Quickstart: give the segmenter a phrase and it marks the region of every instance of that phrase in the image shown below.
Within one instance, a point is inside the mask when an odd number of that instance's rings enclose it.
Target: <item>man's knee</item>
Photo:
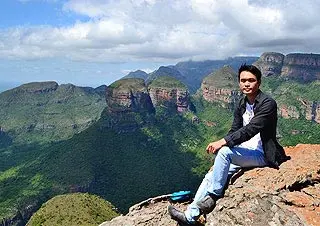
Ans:
[[[232,155],[232,150],[228,147],[227,146],[223,146],[218,152],[218,156],[219,155],[222,157],[226,157],[230,156],[231,153]]]

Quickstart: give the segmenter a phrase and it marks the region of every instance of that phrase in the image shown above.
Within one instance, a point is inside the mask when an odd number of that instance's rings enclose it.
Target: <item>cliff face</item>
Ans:
[[[281,76],[286,78],[293,79],[306,82],[314,81],[315,80],[320,79],[320,54],[289,54],[285,56],[281,72]]]
[[[271,52],[267,52],[262,54],[260,58],[254,64],[261,69],[262,75],[266,77],[269,76],[279,76],[287,79],[291,79],[299,81],[306,82],[314,81],[320,79],[320,54],[305,54],[295,53],[289,54],[285,56],[280,53]]]
[[[171,77],[166,76],[162,76],[157,78],[147,87],[145,84],[143,79],[136,79],[131,78],[127,79],[122,79],[107,87],[106,92],[106,101],[110,112],[147,112],[152,113],[155,106],[163,106],[171,108],[179,112],[183,112],[188,110],[189,105],[190,101],[189,97],[189,93],[185,85],[184,85],[179,81]]]
[[[259,168],[247,171],[232,184],[229,185],[224,198],[218,200],[217,205],[213,212],[207,215],[207,221],[206,225],[220,225],[224,226],[235,225],[311,225],[315,226],[320,224],[320,165],[318,160],[320,157],[320,145],[298,145],[295,147],[289,147],[285,149],[286,153],[292,158],[281,165],[279,170],[268,168]],[[167,206],[169,205],[168,196],[164,195],[159,197],[150,199],[131,207],[128,214],[124,216],[117,217],[110,221],[104,223],[99,226],[148,226],[173,225],[176,223],[168,217]],[[182,210],[186,208],[187,204],[174,204]]]
[[[283,101],[278,104],[278,113],[280,117],[287,118],[300,119],[304,119],[318,123],[320,123],[320,102],[318,101],[308,100],[304,98],[299,97],[295,97],[295,102],[296,100],[295,106],[288,103],[283,103]]]
[[[175,108],[178,112],[183,112],[188,110],[189,102],[189,94],[187,90],[185,89],[178,89],[172,88],[174,89],[168,88],[155,87],[150,89],[149,91],[152,102],[155,106],[159,106],[163,105],[169,107]]]
[[[123,79],[119,80],[107,87],[106,92],[106,101],[110,111],[113,112],[131,112],[148,111],[146,112],[152,111],[153,107],[152,103],[143,79],[132,79]]]
[[[276,76],[281,74],[281,70],[283,65],[283,61],[285,57],[284,55],[280,53],[271,52],[267,52],[262,54],[258,61],[254,63],[261,71],[263,75],[264,76],[268,77],[269,76]]]
[[[279,107],[279,115],[284,118],[291,118],[298,119],[300,118],[300,114],[296,107],[295,106],[281,105]]]
[[[182,112],[187,111],[189,106],[190,102],[189,92],[186,85],[181,82],[182,81],[177,78],[181,79],[181,75],[179,72],[167,67],[160,67],[152,81],[149,85],[149,92],[152,102],[156,106],[162,106],[166,107],[175,111]]]
[[[229,66],[226,66],[221,69],[206,77],[204,79],[201,85],[201,89],[203,98],[209,102],[216,102],[220,103],[224,107],[229,107],[236,102],[239,98],[241,94],[238,87],[237,76],[236,72]]]
[[[313,121],[319,123],[320,123],[320,103],[317,101],[311,101],[299,99],[304,109],[305,113],[305,118],[308,120]]]
[[[167,110],[175,112],[183,112],[188,110],[190,102],[188,90],[181,82],[171,77],[165,76],[161,76],[152,81],[152,83],[147,87],[143,79],[131,78],[123,79],[119,80],[107,87],[106,92],[106,97],[108,116],[104,117],[104,122],[102,127],[112,128],[119,133],[132,132],[141,126],[146,121],[137,115],[141,113],[155,113],[155,107],[160,106],[165,107]]]

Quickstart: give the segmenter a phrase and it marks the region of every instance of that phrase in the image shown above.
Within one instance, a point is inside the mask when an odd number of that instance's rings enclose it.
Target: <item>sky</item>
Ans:
[[[149,73],[161,66],[172,65],[182,61],[191,60],[223,59],[236,56],[259,56],[264,52],[279,52],[285,54],[296,52],[309,53],[320,53],[320,0],[307,0],[301,1],[291,0],[136,0],[0,0],[0,91],[11,88],[25,83],[39,81],[55,81],[60,84],[71,83],[76,85],[96,87],[104,84],[108,85],[124,76],[129,72],[140,69]]]

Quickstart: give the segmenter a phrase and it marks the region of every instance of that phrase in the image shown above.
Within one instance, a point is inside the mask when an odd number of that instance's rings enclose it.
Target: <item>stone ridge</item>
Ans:
[[[223,226],[238,225],[246,225],[250,226],[265,225],[309,225],[313,226],[320,225],[320,144],[313,145],[300,144],[294,147],[289,147],[285,148],[286,154],[292,158],[281,165],[279,170],[268,168],[259,168],[245,171],[242,176],[231,183],[225,193],[225,197],[219,200],[216,207],[213,212],[207,215],[207,221],[206,225],[219,225]],[[167,207],[169,204],[168,195],[164,195],[144,201],[132,207],[127,215],[117,217],[107,222],[102,223],[100,226],[147,226],[175,225],[174,221],[169,218],[167,211]],[[177,202],[176,206],[181,209],[186,209],[187,203],[178,204]]]

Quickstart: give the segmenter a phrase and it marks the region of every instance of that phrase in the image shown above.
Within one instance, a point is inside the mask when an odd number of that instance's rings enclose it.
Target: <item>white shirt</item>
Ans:
[[[263,153],[262,141],[261,140],[260,133],[257,134],[249,140],[242,143],[237,146],[239,147],[246,148],[251,150],[255,150],[259,151]],[[250,122],[254,115],[254,110],[253,112],[254,105],[250,105],[249,103],[246,103],[246,110],[242,117],[243,119],[243,126],[246,126]]]

